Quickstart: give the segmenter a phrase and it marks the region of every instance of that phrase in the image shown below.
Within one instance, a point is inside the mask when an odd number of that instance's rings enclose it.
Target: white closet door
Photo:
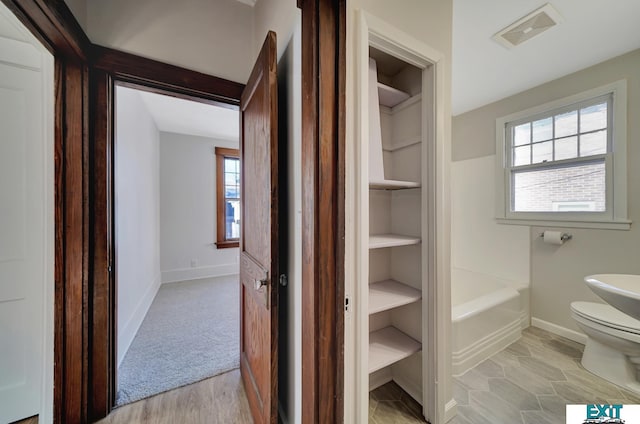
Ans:
[[[48,275],[47,256],[49,239],[47,235],[48,215],[53,210],[47,201],[53,189],[45,183],[47,169],[51,166],[45,163],[47,148],[44,133],[44,120],[43,81],[41,73],[41,54],[31,44],[0,37],[0,423],[9,422],[38,414],[41,406],[44,355],[43,344],[44,298],[45,284],[53,278]]]

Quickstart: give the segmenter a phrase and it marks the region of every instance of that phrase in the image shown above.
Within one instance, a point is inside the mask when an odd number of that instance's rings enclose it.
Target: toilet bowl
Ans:
[[[610,305],[590,302],[572,302],[571,307],[571,315],[578,325],[588,337],[582,359],[582,364],[584,368],[602,378],[636,393],[640,394],[640,321],[633,318],[619,311]]]

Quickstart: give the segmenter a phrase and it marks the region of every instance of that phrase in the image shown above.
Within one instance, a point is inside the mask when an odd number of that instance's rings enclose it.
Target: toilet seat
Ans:
[[[591,302],[571,302],[571,311],[584,319],[595,322],[599,324],[610,328],[640,336],[640,320],[637,320],[621,312],[610,305]]]

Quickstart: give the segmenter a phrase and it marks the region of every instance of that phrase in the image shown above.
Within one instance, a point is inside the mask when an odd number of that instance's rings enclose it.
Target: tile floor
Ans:
[[[565,424],[565,404],[603,403],[640,403],[640,397],[587,372],[580,364],[583,345],[530,326],[524,331],[521,339],[462,375],[453,380],[454,397],[458,404],[458,414],[450,424]],[[415,410],[407,406],[403,399],[407,394],[393,395],[395,388],[386,385],[370,393],[370,423],[419,423]]]
[[[369,407],[369,424],[400,423],[422,423],[426,422],[422,418],[422,406],[401,389],[395,382],[390,382],[370,392]]]

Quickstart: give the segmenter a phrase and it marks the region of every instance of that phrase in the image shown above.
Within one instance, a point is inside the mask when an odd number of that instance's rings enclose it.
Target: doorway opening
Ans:
[[[240,207],[239,113],[237,107],[223,107],[141,90],[135,87],[116,84],[114,92],[115,121],[113,174],[114,178],[114,274],[116,283],[117,337],[117,384],[115,404],[120,406],[235,370],[239,367],[239,335],[238,244],[240,228]]]

